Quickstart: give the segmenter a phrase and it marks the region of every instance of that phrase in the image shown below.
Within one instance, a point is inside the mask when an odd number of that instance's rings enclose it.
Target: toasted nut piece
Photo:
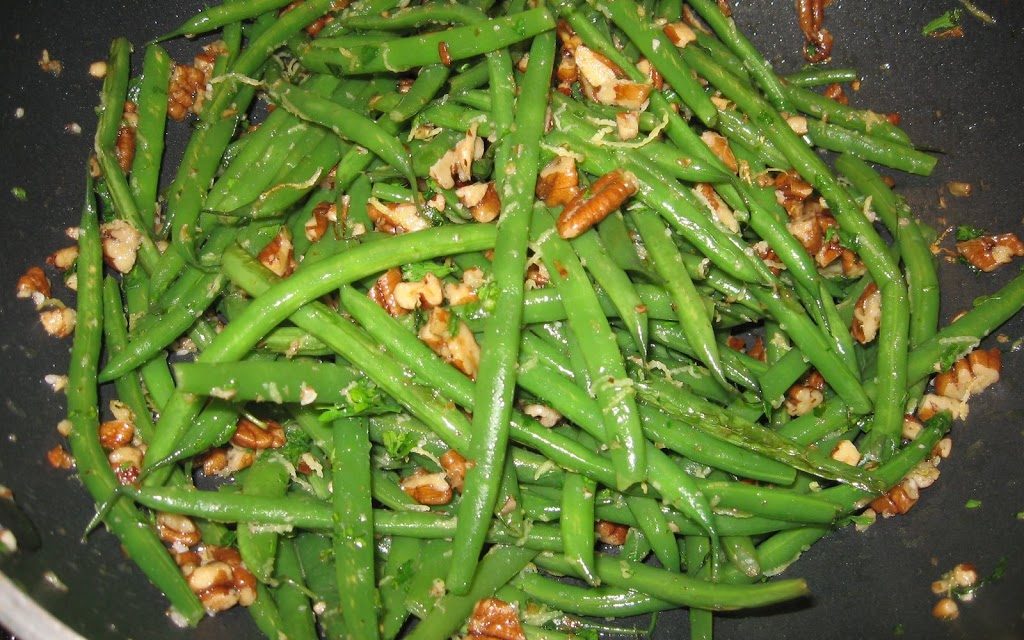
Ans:
[[[737,161],[726,138],[716,133],[710,131],[706,131],[701,134],[701,139],[718,158],[734,173],[738,172],[739,166]]]
[[[206,74],[196,67],[176,64],[173,69],[168,90],[168,117],[176,121],[183,121],[190,111],[198,112],[201,108],[207,80]]]
[[[969,414],[969,407],[967,402],[931,393],[927,393],[923,397],[918,406],[917,413],[918,418],[922,420],[927,420],[942,412],[948,412],[951,416],[953,420],[961,420],[966,418]]]
[[[336,203],[324,201],[317,204],[312,210],[310,219],[304,224],[304,230],[306,238],[312,242],[317,242],[326,234],[331,222],[338,221],[337,208]]]
[[[219,475],[225,471],[228,465],[227,453],[226,449],[222,447],[218,447],[203,455],[200,460],[202,472],[205,476],[210,477]]]
[[[935,391],[941,396],[961,401],[965,401],[999,380],[1001,368],[1001,353],[997,347],[987,350],[977,349],[955,362],[951,369],[936,376],[934,380]]]
[[[201,556],[196,552],[190,550],[178,553],[171,553],[175,561],[181,570],[184,576],[188,577],[195,569],[201,565],[202,561]]]
[[[201,533],[190,518],[186,516],[161,512],[157,514],[156,520],[157,530],[161,540],[172,545],[179,545],[187,548],[194,546],[201,541]]]
[[[23,299],[31,298],[38,309],[42,305],[45,300],[51,296],[52,290],[50,282],[43,271],[40,267],[32,266],[18,279],[16,286],[16,298]]]
[[[252,450],[235,446],[233,446],[227,449],[227,466],[221,475],[229,475],[245,469],[251,466],[255,460],[255,456]]]
[[[232,574],[232,567],[224,562],[218,561],[214,561],[203,565],[196,569],[188,578],[188,584],[192,591],[197,594],[213,587],[218,587],[231,586],[233,581]]]
[[[131,444],[135,434],[135,428],[131,423],[124,420],[113,420],[102,423],[99,427],[99,438],[101,446],[109,451]]]
[[[951,586],[949,581],[945,579],[941,579],[932,582],[931,586],[931,590],[934,595],[939,595],[946,594],[950,591]]]
[[[477,184],[469,185],[456,191],[463,205],[469,208],[471,214],[475,221],[482,223],[491,222],[497,218],[501,210],[501,203],[494,182],[484,183],[482,192]],[[474,186],[474,191],[464,200],[460,190]]]
[[[440,305],[443,301],[443,293],[441,283],[437,276],[428,272],[421,281],[415,282],[401,282],[396,285],[394,291],[394,298],[397,304],[404,309],[413,310],[420,307],[427,309]]]
[[[862,344],[867,344],[876,338],[880,326],[881,314],[881,292],[873,281],[867,286],[855,305],[854,316],[851,327],[851,335]]]
[[[792,131],[798,135],[802,136],[807,134],[808,130],[808,122],[806,117],[802,116],[788,116],[786,121]]]
[[[940,440],[933,448],[932,455],[940,459],[945,459],[949,457],[951,453],[952,443],[952,438],[946,437]]]
[[[115,155],[122,172],[126,174],[130,172],[134,160],[136,148],[136,134],[138,122],[137,107],[133,102],[127,101],[124,106],[124,111],[122,119],[122,124],[118,132],[115,142]]]
[[[861,458],[861,454],[855,445],[849,440],[841,440],[836,446],[830,454],[833,459],[851,466],[857,466]]]
[[[470,638],[492,638],[496,640],[525,640],[526,637],[519,620],[517,606],[495,598],[491,597],[477,601],[467,625]]]
[[[536,194],[547,206],[552,207],[569,204],[580,192],[579,185],[579,178],[574,157],[560,155],[551,160],[539,173],[536,188]]]
[[[78,256],[78,245],[72,245],[58,250],[49,255],[46,259],[47,264],[61,270],[68,270],[74,266]]]
[[[107,63],[104,61],[94,61],[89,66],[88,72],[91,77],[98,79],[102,79],[106,76],[107,70]]]
[[[553,427],[561,420],[562,416],[559,412],[546,405],[540,404],[528,404],[523,406],[523,412],[527,415],[537,420],[542,426],[549,427]]]
[[[823,96],[843,105],[849,105],[849,99],[840,83],[833,83],[826,86],[823,92]]]
[[[916,488],[912,489],[906,487],[901,483],[890,490],[870,503],[871,508],[886,518],[907,513],[916,503],[918,499]]]
[[[383,203],[375,198],[369,198],[367,212],[377,230],[387,233],[397,234],[422,230],[430,226],[426,220],[420,216],[417,205],[409,203]]]
[[[61,304],[56,303],[48,308],[44,309],[39,312],[39,318],[42,325],[47,334],[54,337],[63,338],[70,336],[74,330],[76,322],[76,311]]]
[[[585,46],[579,45],[574,50],[574,56],[584,94],[590,99],[601,104],[617,106],[632,110],[642,111],[646,109],[649,96],[653,88],[652,83],[637,83],[627,80],[622,70],[605,56]]]
[[[914,467],[907,475],[904,480],[905,484],[911,484],[915,489],[919,490],[929,487],[937,481],[940,475],[940,471],[929,460],[925,460]]]
[[[1010,263],[1014,257],[1024,256],[1024,244],[1015,233],[1007,233],[1006,234],[983,236],[957,243],[956,247],[958,254],[973,266],[985,272],[990,272],[1003,265]]]
[[[973,191],[973,187],[971,183],[959,181],[949,181],[946,186],[950,194],[956,197],[970,197]]]
[[[240,418],[235,433],[231,439],[231,443],[235,446],[258,450],[283,447],[286,442],[284,431],[280,424],[272,420],[265,421],[265,429],[245,418]]]
[[[955,566],[952,571],[952,580],[955,585],[962,588],[968,588],[974,586],[979,581],[979,575],[974,565],[969,563],[960,563]]]
[[[129,223],[123,220],[116,220],[101,225],[101,235],[104,261],[112,268],[121,273],[128,273],[133,267],[136,261],[137,252],[143,238],[142,234]]]
[[[414,473],[403,478],[400,483],[402,490],[420,504],[434,506],[448,504],[452,498],[452,489],[447,480],[445,473],[430,473],[422,468],[417,468]]]
[[[785,405],[787,413],[792,416],[798,416],[806,414],[821,404],[824,399],[823,392],[825,385],[823,377],[816,370],[812,370],[787,391]]]
[[[664,79],[662,75],[652,63],[645,58],[641,58],[637,63],[637,67],[649,80],[655,91],[661,91],[664,86]]]
[[[136,483],[140,475],[143,462],[143,453],[141,449],[133,446],[124,446],[113,450],[108,455],[108,461],[110,466],[121,485],[128,485]]]
[[[577,237],[598,223],[618,208],[637,191],[639,185],[636,178],[632,173],[616,169],[600,177],[587,192],[578,195],[567,204],[559,216],[556,225],[559,235],[564,238],[569,239]]]
[[[739,233],[740,230],[739,223],[732,209],[721,199],[713,186],[707,183],[699,183],[692,190],[699,200],[708,208],[719,223],[733,233]]]
[[[603,520],[599,520],[596,526],[596,533],[598,538],[602,543],[616,546],[620,546],[624,544],[627,538],[629,527],[624,525]]]
[[[468,470],[474,466],[472,462],[466,460],[463,456],[453,449],[449,449],[440,457],[440,463],[446,474],[451,485],[457,492],[462,493],[464,485],[464,479]]]
[[[663,31],[675,47],[684,48],[697,39],[694,30],[688,25],[683,22],[673,22],[665,25]]]
[[[639,136],[639,117],[637,112],[631,111],[619,112],[616,115],[617,134],[620,140],[626,141],[634,139]]]
[[[434,307],[431,311],[427,321],[421,328],[418,335],[419,339],[429,346],[435,353],[467,375],[475,379],[479,367],[480,355],[480,348],[473,334],[465,323],[460,320],[457,332],[453,336],[450,332],[450,314],[447,310],[440,307]]]
[[[395,295],[395,289],[402,281],[402,273],[400,269],[396,268],[392,268],[387,271],[378,279],[369,293],[369,297],[392,316],[397,317],[406,314],[408,311],[397,302]]]
[[[206,549],[212,559],[216,561],[223,562],[229,565],[232,569],[236,569],[242,565],[242,559],[239,551],[233,547],[212,545],[208,545]]]
[[[938,619],[947,621],[954,620],[959,617],[959,608],[955,601],[949,597],[944,597],[935,604],[932,610],[932,615]]]
[[[901,436],[905,439],[911,441],[917,438],[923,428],[921,421],[911,414],[906,414],[904,417]]]
[[[278,234],[260,251],[257,258],[260,263],[279,277],[286,277],[292,274],[296,266],[293,254],[294,249],[291,234],[287,227],[282,227]]]
[[[47,451],[46,457],[49,464],[56,469],[70,469],[75,466],[75,462],[72,456],[59,444]]]
[[[230,586],[215,586],[198,593],[197,594],[205,609],[208,613],[213,614],[227,610],[239,603],[239,596],[237,591]],[[205,567],[201,567],[192,572],[193,575]]]

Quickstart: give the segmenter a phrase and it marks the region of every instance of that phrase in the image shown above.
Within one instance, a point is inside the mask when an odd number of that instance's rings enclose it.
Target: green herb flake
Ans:
[[[1024,511],[1021,511],[1016,514],[1016,519],[1022,521],[1024,521]]]
[[[905,633],[905,629],[903,623],[897,623],[893,630],[893,635],[897,637],[902,637]]]
[[[389,455],[394,458],[399,459],[405,458],[417,445],[416,439],[410,434],[392,430],[383,432],[382,436],[383,444]]]
[[[22,187],[14,187],[11,189],[11,193],[15,199],[21,202],[26,202],[28,198],[26,190]]]
[[[961,225],[957,227],[956,234],[956,240],[960,242],[972,240],[986,234],[985,230],[967,225]]]
[[[875,518],[869,516],[859,515],[855,515],[848,518],[849,522],[855,525],[864,526],[870,526],[875,522]]]
[[[930,36],[959,27],[962,9],[956,8],[948,11],[926,24],[922,30],[922,35]]]
[[[405,280],[409,282],[417,282],[423,280],[427,274],[433,274],[439,279],[443,278],[452,273],[454,269],[450,266],[429,261],[411,264],[402,267]]]
[[[967,500],[965,504],[965,509],[976,509],[982,507],[982,500],[972,499]]]

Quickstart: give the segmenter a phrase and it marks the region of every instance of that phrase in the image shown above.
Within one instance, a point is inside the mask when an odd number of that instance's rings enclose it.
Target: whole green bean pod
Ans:
[[[279,9],[289,4],[289,0],[248,0],[244,2],[239,2],[214,6],[203,10],[191,17],[175,29],[158,37],[153,41],[158,42],[182,36],[194,36],[209,32],[233,23],[250,19],[270,11]]]
[[[252,525],[241,523],[236,530],[238,549],[247,568],[262,582],[270,584],[274,582],[274,570],[278,547],[279,534],[273,530],[262,531]],[[283,460],[271,454],[262,454],[247,471],[241,481],[241,493],[245,496],[283,497],[291,480],[288,470]]]
[[[136,129],[136,150],[131,169],[130,187],[146,231],[153,232],[157,203],[159,180],[162,164],[167,107],[167,93],[171,70],[171,59],[164,49],[157,45],[149,45],[145,50],[142,75],[137,98],[138,123]]]
[[[302,567],[293,541],[287,538],[282,538],[278,546],[277,560],[275,575],[279,583],[273,590],[272,594],[281,618],[281,628],[290,640],[316,640],[317,635],[313,609],[302,573]]]
[[[676,608],[674,604],[664,601],[634,590],[603,586],[597,587],[581,587],[552,579],[535,572],[525,572],[516,579],[515,584],[534,600],[557,610],[575,614],[596,617],[623,617],[646,614]]]

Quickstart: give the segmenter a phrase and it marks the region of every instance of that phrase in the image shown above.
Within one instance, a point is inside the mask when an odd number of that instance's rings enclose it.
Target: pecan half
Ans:
[[[520,622],[516,605],[491,597],[477,601],[467,625],[467,629],[470,638],[492,638],[496,640],[525,640],[526,638]]]
[[[958,242],[956,246],[958,254],[973,266],[985,272],[991,272],[1003,265],[1010,263],[1014,257],[1024,256],[1024,244],[1014,232],[1005,234],[982,236],[966,241]]]
[[[265,421],[265,428],[262,428],[255,423],[245,418],[240,418],[237,423],[236,430],[231,439],[231,443],[238,447],[259,450],[283,447],[286,442],[284,430],[280,424],[272,420]]]
[[[620,169],[616,169],[600,177],[588,191],[578,195],[567,204],[559,216],[556,225],[559,235],[564,238],[569,239],[579,236],[617,209],[638,190],[638,182],[632,173]]]
[[[579,184],[579,177],[574,157],[569,156],[556,156],[539,172],[536,188],[536,194],[548,207],[563,206],[570,202],[580,193]]]

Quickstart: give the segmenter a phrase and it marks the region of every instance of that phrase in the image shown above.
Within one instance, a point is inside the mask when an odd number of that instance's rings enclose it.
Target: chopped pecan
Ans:
[[[676,47],[683,48],[696,40],[696,34],[691,26],[683,22],[673,22],[666,24],[663,28],[663,32]]]
[[[131,446],[122,446],[111,451],[108,455],[108,461],[112,470],[122,486],[123,485],[133,484],[137,481],[140,474],[143,462],[143,453],[140,448]]]
[[[417,468],[412,474],[403,478],[400,483],[402,490],[420,504],[432,506],[444,505],[449,503],[452,498],[452,488],[449,484],[445,473],[430,473],[422,468]]]
[[[450,67],[452,63],[452,59],[449,51],[447,42],[443,41],[438,43],[438,56],[441,63],[442,64],[447,67]]]
[[[824,399],[823,391],[825,387],[825,380],[818,371],[812,370],[786,392],[785,407],[790,416],[798,416],[806,414],[821,404]]]
[[[428,309],[440,305],[443,301],[443,293],[440,280],[432,273],[427,273],[422,280],[415,282],[399,282],[394,289],[394,298],[397,304],[404,309],[411,310],[418,308]]]
[[[307,239],[312,242],[317,242],[325,235],[331,223],[338,221],[337,208],[336,203],[325,201],[315,205],[311,213],[311,218],[304,224],[304,232]]]
[[[377,230],[385,233],[398,234],[422,230],[430,226],[428,222],[420,216],[417,205],[410,203],[384,203],[375,198],[369,198],[367,212]]]
[[[859,451],[852,441],[844,439],[835,446],[830,455],[831,458],[840,462],[853,466],[857,466],[860,463],[861,455]]]
[[[461,494],[463,490],[465,477],[469,469],[473,467],[473,463],[467,460],[454,449],[450,449],[441,456],[439,461],[446,474],[451,487]]]
[[[596,526],[596,531],[597,537],[602,543],[610,545],[619,546],[623,545],[626,541],[629,529],[629,527],[625,525],[604,520],[599,520]]]
[[[105,449],[112,450],[131,444],[135,435],[135,427],[129,422],[117,419],[104,422],[99,426],[99,438],[101,446]]]
[[[872,281],[857,300],[854,310],[854,315],[851,327],[851,335],[862,344],[867,344],[876,338],[879,329],[881,317],[881,293],[876,284]]]
[[[740,229],[738,221],[733,211],[718,195],[713,185],[706,183],[699,183],[692,190],[697,197],[711,212],[716,220],[725,227],[732,233],[739,233]]]
[[[622,107],[627,109],[642,111],[646,109],[648,98],[654,86],[650,83],[637,83],[626,79],[623,70],[603,55],[583,45],[578,45],[573,52],[579,73],[580,83],[586,96],[591,100],[602,104]]]
[[[228,466],[227,450],[222,447],[211,449],[211,450],[200,457],[199,461],[203,475],[210,477],[220,475],[225,472]]]
[[[138,251],[143,239],[141,232],[125,220],[115,220],[101,225],[101,235],[104,261],[112,268],[122,274],[127,273],[134,267]]]
[[[493,221],[500,214],[501,204],[494,181],[484,183],[472,183],[456,189],[456,194],[462,205],[468,208],[473,218],[478,222],[485,223]]]
[[[193,547],[201,541],[201,533],[192,520],[186,516],[162,512],[157,514],[156,519],[157,530],[160,538],[166,543],[183,547]]]
[[[59,444],[48,450],[46,456],[49,463],[54,469],[72,469],[75,465],[74,459],[64,448]]]
[[[871,502],[870,506],[876,513],[880,514],[884,517],[891,517],[895,515],[901,515],[906,513],[916,504],[918,497],[916,490],[907,491],[902,483],[891,489],[886,493]]]
[[[74,266],[78,256],[78,249],[77,245],[72,245],[58,250],[49,255],[46,259],[47,264],[57,269],[64,270],[70,269]]]
[[[568,203],[559,215],[556,225],[559,235],[564,238],[569,239],[577,237],[598,223],[619,207],[638,190],[638,182],[632,173],[617,168],[597,180],[586,192],[579,194]]]
[[[206,73],[193,66],[175,64],[173,69],[168,90],[168,116],[175,121],[183,121],[190,111],[198,111],[202,102],[200,98],[204,93],[207,80]]]
[[[552,207],[569,204],[580,192],[579,185],[579,177],[574,157],[558,155],[539,172],[536,189],[536,194],[547,206]]]
[[[845,105],[849,105],[849,99],[841,85],[838,83],[832,83],[825,87],[823,93],[824,97],[828,98],[835,101],[840,104]]]
[[[420,339],[447,362],[451,364],[474,380],[479,369],[480,349],[473,334],[465,323],[460,320],[455,334],[450,333],[451,315],[445,308],[435,307],[431,311],[427,321],[421,328],[418,335]]]
[[[472,161],[482,158],[484,153],[484,142],[477,134],[477,125],[474,121],[470,126],[464,138],[457,143],[454,148],[445,152],[429,169],[429,175],[436,180],[441,187],[447,189],[455,188],[456,180],[462,184],[472,179]]]
[[[496,640],[525,640],[526,636],[520,622],[516,605],[491,597],[477,601],[467,625],[467,629],[470,638],[492,638]]]
[[[958,242],[956,246],[958,254],[974,267],[986,272],[990,272],[1005,264],[1010,263],[1014,257],[1024,256],[1024,244],[1014,232],[996,235],[982,236],[966,241]]]
[[[617,134],[620,140],[626,141],[634,139],[639,135],[639,117],[637,112],[633,111],[625,111],[616,113]]]
[[[287,227],[282,227],[278,233],[259,253],[257,259],[265,267],[281,278],[291,275],[296,267],[294,256],[294,249],[291,234]]]
[[[45,300],[51,296],[52,290],[50,282],[43,271],[40,267],[32,266],[18,279],[16,286],[16,294],[17,298],[22,299],[31,298],[35,304],[37,308],[41,306]]]
[[[39,313],[39,318],[42,325],[47,334],[54,337],[63,338],[70,336],[74,331],[77,315],[75,309],[69,308],[60,303],[51,298]]]
[[[799,24],[805,39],[804,56],[807,61],[813,63],[823,62],[831,56],[833,38],[829,30],[823,27],[825,7],[829,4],[830,0],[797,0],[796,6]]]
[[[734,173],[738,172],[739,166],[737,161],[726,138],[717,133],[710,131],[706,131],[701,134],[701,139],[718,158],[725,164],[728,169]]]
[[[537,420],[541,425],[549,428],[555,426],[563,416],[558,411],[546,405],[533,403],[535,404],[527,404],[523,406],[523,412],[527,415]]]
[[[136,104],[128,100],[124,105],[124,111],[121,124],[115,142],[115,155],[122,172],[126,174],[130,172],[135,157],[138,117]]]
[[[395,297],[395,289],[402,281],[402,273],[400,269],[396,268],[391,268],[379,277],[369,292],[369,297],[392,316],[397,317],[406,314],[408,311],[401,306],[397,301]]]
[[[236,430],[231,439],[233,445],[250,449],[259,450],[283,447],[286,442],[285,432],[280,424],[273,420],[266,420],[262,428],[255,423],[245,418],[240,418],[237,423]]]

